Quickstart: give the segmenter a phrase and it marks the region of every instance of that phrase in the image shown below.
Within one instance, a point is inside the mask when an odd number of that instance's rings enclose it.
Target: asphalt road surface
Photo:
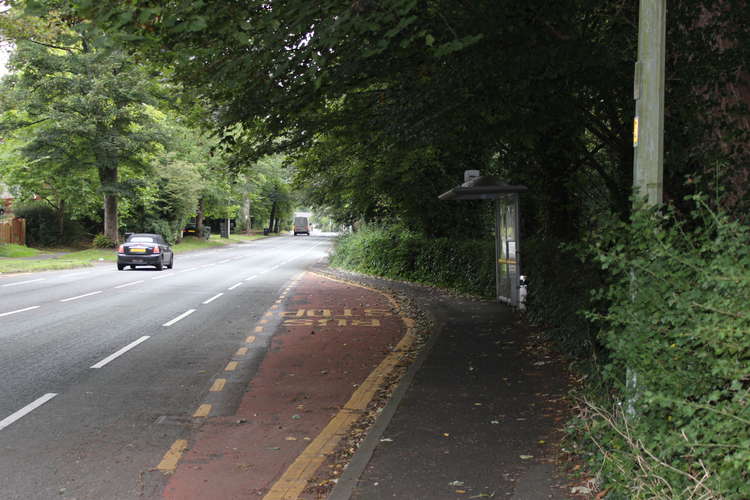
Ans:
[[[0,277],[0,499],[63,499],[74,500],[128,499],[156,496],[162,484],[154,469],[175,439],[185,436],[194,424],[192,414],[211,387],[212,378],[222,370],[249,333],[252,324],[273,304],[282,289],[305,269],[323,257],[331,246],[329,236],[271,238],[219,249],[176,255],[174,269],[161,271],[145,268],[117,272],[114,263],[84,269]],[[212,407],[211,416],[231,414],[254,371],[248,370],[235,374],[221,403]],[[259,348],[253,367],[259,364],[265,352]]]

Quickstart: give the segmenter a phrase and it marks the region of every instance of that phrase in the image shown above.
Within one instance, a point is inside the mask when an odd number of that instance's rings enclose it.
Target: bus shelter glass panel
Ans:
[[[515,306],[519,306],[520,270],[520,255],[519,210],[518,195],[514,193],[503,196],[496,200],[496,267],[497,299]]]

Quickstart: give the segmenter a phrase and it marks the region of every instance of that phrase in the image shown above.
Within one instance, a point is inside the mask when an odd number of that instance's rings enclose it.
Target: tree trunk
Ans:
[[[112,193],[106,193],[104,199],[104,234],[111,240],[116,243],[119,243],[118,212],[118,202],[117,195]]]
[[[268,226],[269,232],[273,232],[274,228],[274,222],[276,217],[276,213],[277,207],[276,201],[274,201],[272,205],[269,221],[269,225]]]
[[[104,192],[104,235],[111,239],[114,243],[119,243],[118,208],[118,195],[114,192],[118,179],[118,172],[117,167],[102,167],[98,170],[102,188]]]
[[[244,198],[244,204],[243,208],[245,220],[245,231],[246,235],[251,235],[251,222],[252,224],[251,215],[251,202],[250,197],[246,195]]]
[[[196,231],[198,237],[203,237],[204,231],[204,218],[205,202],[202,196],[198,201],[198,206],[196,214]]]
[[[61,242],[64,238],[64,227],[65,201],[61,199],[58,203],[57,208],[57,219],[58,229]]]

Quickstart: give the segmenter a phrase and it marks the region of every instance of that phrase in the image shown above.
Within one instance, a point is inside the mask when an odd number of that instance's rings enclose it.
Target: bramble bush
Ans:
[[[749,235],[747,227],[711,210],[700,197],[693,197],[695,211],[683,217],[670,210],[638,210],[630,223],[610,221],[592,244],[595,259],[613,280],[596,298],[611,304],[605,313],[591,312],[591,319],[601,323],[600,340],[610,356],[603,375],[613,389],[611,401],[589,405],[588,434],[600,452],[606,486],[631,498],[705,498],[750,499],[750,273]],[[637,376],[636,391],[625,388],[627,370]],[[623,409],[633,400],[633,414]]]
[[[489,238],[485,240],[453,240],[446,238],[430,238],[408,230],[399,225],[382,226],[370,225],[340,237],[331,258],[332,265],[355,271],[396,279],[406,280],[444,287],[463,292],[489,297],[495,296],[494,255],[494,241]]]

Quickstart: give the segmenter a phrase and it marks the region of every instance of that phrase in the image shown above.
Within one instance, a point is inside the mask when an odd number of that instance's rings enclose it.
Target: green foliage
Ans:
[[[166,220],[158,218],[147,218],[143,226],[143,232],[149,233],[160,234],[163,236],[168,243],[173,244],[176,242],[178,233],[176,228]]]
[[[430,238],[411,231],[399,225],[383,226],[370,225],[340,237],[331,258],[331,264],[344,268],[396,279],[401,279],[424,283],[489,297],[495,294],[494,255],[494,242],[490,240],[454,240],[447,238]]]
[[[136,171],[149,171],[148,154],[155,151],[163,140],[149,106],[157,102],[161,89],[144,64],[133,64],[126,53],[113,47],[107,51],[96,48],[94,41],[101,33],[71,15],[69,1],[20,2],[1,14],[0,33],[13,39],[16,46],[11,58],[12,74],[2,80],[2,99],[0,103],[0,130],[4,134],[15,134],[22,142],[18,150],[26,161],[13,171],[14,180],[28,191],[34,189],[56,206],[61,215],[67,203],[78,204],[88,196],[104,197],[104,230],[111,239],[117,239],[117,199],[121,192],[119,169],[127,167]],[[29,32],[14,30],[7,21],[20,20]]]
[[[599,411],[590,432],[604,450],[606,478],[616,488],[636,494],[630,498],[694,498],[686,492],[711,493],[711,498],[742,499],[750,497],[750,440],[748,436],[750,401],[750,321],[746,306],[750,301],[750,234],[747,227],[709,209],[701,198],[694,197],[694,210],[685,218],[670,210],[659,212],[645,209],[636,212],[630,225],[613,220],[593,243],[596,261],[612,276],[612,283],[598,295],[611,304],[606,312],[593,311],[589,316],[601,322],[600,340],[609,353],[609,363],[603,374],[619,398],[635,398],[636,419]],[[629,393],[625,387],[626,369],[637,375],[637,391]]]
[[[111,248],[115,248],[115,242],[107,236],[101,233],[94,236],[92,243],[94,247],[102,249]]]
[[[356,220],[377,221],[396,217],[410,228],[434,236],[449,236],[453,230],[471,236],[480,209],[475,205],[438,203],[436,196],[461,181],[463,169],[476,168],[518,179],[521,171],[527,179],[549,181],[544,190],[532,190],[550,227],[570,228],[557,222],[575,210],[560,211],[559,193],[571,201],[594,184],[612,204],[627,203],[632,148],[628,148],[632,107],[629,89],[635,40],[633,6],[611,5],[592,0],[576,2],[574,7],[540,0],[480,2],[468,10],[449,0],[439,0],[427,6],[412,0],[390,0],[375,3],[293,0],[277,8],[253,1],[239,7],[216,1],[156,5],[145,1],[123,2],[76,0],[83,14],[152,58],[174,66],[177,79],[208,97],[228,147],[253,161],[270,151],[284,151],[300,169],[297,186],[306,190],[317,207],[333,207],[337,221],[349,224]]]
[[[17,217],[22,217],[26,219],[26,236],[28,245],[38,247],[48,247],[57,245],[78,243],[87,236],[79,223],[66,217],[63,221],[61,226],[57,212],[45,202],[27,202],[14,205],[14,212]]]

